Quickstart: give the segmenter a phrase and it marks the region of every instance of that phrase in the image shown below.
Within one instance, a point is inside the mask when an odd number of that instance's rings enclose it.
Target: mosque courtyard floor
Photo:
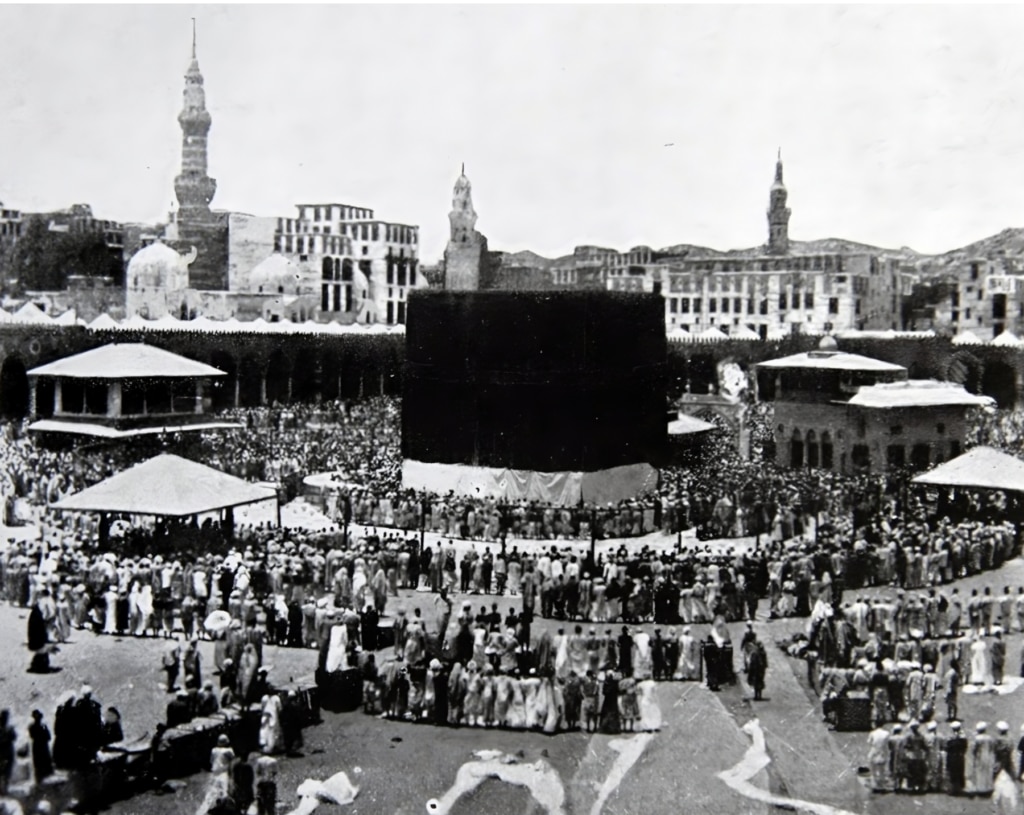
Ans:
[[[573,733],[553,735],[468,728],[453,729],[386,721],[357,712],[338,714],[323,712],[323,723],[305,729],[303,757],[279,759],[279,812],[288,813],[300,803],[295,790],[307,778],[323,780],[343,770],[359,789],[356,799],[344,808],[322,803],[320,811],[406,815],[425,812],[484,815],[563,812],[567,815],[630,815],[642,813],[760,813],[779,808],[827,815],[937,813],[941,815],[979,815],[993,811],[993,802],[943,796],[873,795],[866,786],[866,734],[833,732],[822,722],[820,704],[807,688],[802,663],[785,655],[772,643],[806,625],[803,619],[768,621],[762,611],[755,626],[768,647],[767,701],[753,702],[743,680],[715,694],[696,683],[660,683],[657,693],[664,724],[657,734],[592,735]],[[77,632],[53,659],[61,671],[43,676],[26,673],[28,654],[24,647],[27,611],[3,605],[0,620],[0,706],[11,708],[21,734],[34,707],[43,709],[51,726],[54,700],[64,691],[89,683],[101,704],[119,706],[128,739],[150,732],[169,701],[161,682],[160,658],[165,640],[105,637]],[[199,773],[166,794],[145,793],[111,805],[113,815],[195,813],[203,797],[208,777]],[[1024,688],[1009,693],[961,696],[963,722],[1008,720],[1015,735],[1024,718]],[[271,681],[284,682],[313,674],[316,651],[266,648]],[[1024,586],[1024,560],[1016,559],[998,572],[958,581],[961,593],[977,586]],[[489,767],[501,765],[497,755],[516,754],[520,765],[531,765],[532,788],[493,778]],[[406,592],[389,601],[389,612],[418,605],[432,618],[431,595]],[[1022,635],[1009,637],[1007,674],[1019,674]],[[204,666],[212,666],[212,643],[203,642]],[[475,607],[487,597],[457,595],[456,603],[468,598]],[[503,614],[518,598],[496,599]],[[539,621],[534,631],[560,626],[555,621]],[[732,625],[734,642],[740,639],[742,624]]]

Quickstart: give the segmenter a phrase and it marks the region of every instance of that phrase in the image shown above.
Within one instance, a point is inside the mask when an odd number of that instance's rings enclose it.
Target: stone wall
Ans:
[[[477,233],[478,240],[462,243],[449,242],[445,252],[445,288],[449,290],[473,291],[481,289],[481,273],[485,269],[488,256],[486,239]]]
[[[179,223],[177,238],[166,242],[182,254],[187,254],[192,246],[197,250],[197,258],[189,267],[189,288],[207,291],[228,290],[229,236],[228,213],[212,213],[210,222],[202,224],[192,223]]]
[[[249,291],[249,273],[260,263],[274,252],[274,239],[278,218],[247,215],[243,213],[230,213],[228,220],[228,288],[234,292]]]

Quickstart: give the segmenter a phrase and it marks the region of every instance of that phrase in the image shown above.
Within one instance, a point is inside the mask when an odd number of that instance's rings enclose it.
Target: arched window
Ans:
[[[334,272],[334,263],[330,257],[324,257],[322,263],[322,280],[331,280]]]
[[[821,459],[820,465],[823,469],[827,469],[831,470],[833,468],[834,454],[833,444],[831,435],[829,431],[823,431],[821,438],[821,447],[820,451]]]
[[[790,466],[794,468],[799,468],[804,466],[804,447],[802,435],[798,429],[794,429],[791,438],[790,445],[791,457]]]
[[[808,467],[817,468],[820,462],[818,441],[817,436],[814,430],[809,430],[806,436],[806,462]]]

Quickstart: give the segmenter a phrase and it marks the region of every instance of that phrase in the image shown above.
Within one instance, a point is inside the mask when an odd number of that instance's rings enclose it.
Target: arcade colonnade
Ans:
[[[203,335],[197,332],[183,336],[121,332],[111,335],[93,335],[84,342],[62,342],[57,339],[27,338],[20,342],[0,342],[0,418],[48,417],[53,414],[57,397],[52,380],[38,378],[34,388],[25,373],[35,367],[110,342],[146,342],[217,368],[226,374],[207,383],[203,393],[211,410],[385,395],[396,395],[401,393],[402,337],[305,337],[271,338],[248,335]],[[198,393],[176,394],[196,400]]]
[[[49,326],[0,324],[0,417],[17,418],[28,414],[30,397],[26,370],[110,342],[146,342],[219,368],[227,374],[211,394],[215,408],[322,399],[401,393],[401,372],[404,359],[404,335],[264,335],[240,332],[126,330],[94,331],[81,326]],[[1024,396],[1024,349],[986,346],[953,346],[945,339],[839,340],[843,349],[907,366],[912,379],[930,378],[962,382],[969,392],[993,396],[1000,408],[1021,407]],[[712,343],[668,343],[669,394],[707,395],[711,386],[721,400],[721,374],[726,364],[732,363],[747,374],[758,362],[817,347],[818,337],[796,337],[781,341],[728,341]],[[762,377],[748,377],[763,398],[772,399],[771,385]],[[53,402],[40,392],[37,406]]]

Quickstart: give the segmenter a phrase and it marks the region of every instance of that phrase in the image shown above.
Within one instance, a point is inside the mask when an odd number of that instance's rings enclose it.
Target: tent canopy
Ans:
[[[758,363],[758,367],[769,368],[792,368],[880,372],[898,372],[907,370],[902,366],[852,353],[836,351],[832,352],[810,351]]]
[[[156,378],[160,377],[179,378],[221,376],[225,373],[216,368],[153,346],[142,343],[113,343],[96,348],[32,369],[28,375],[56,376],[74,378],[99,379]]]
[[[668,423],[668,433],[670,437],[694,434],[708,431],[714,429],[714,425],[697,418],[682,413],[678,418]]]
[[[115,475],[93,486],[53,504],[55,508],[67,511],[88,511],[171,517],[187,517],[276,498],[276,491],[265,487],[259,487],[210,467],[170,454],[162,454]]]
[[[1024,492],[1024,461],[989,447],[976,447],[956,458],[942,464],[933,469],[914,478],[912,483],[933,486],[942,486],[989,489]]]
[[[885,383],[860,387],[858,391],[846,404],[871,408],[900,408],[924,406],[950,406],[983,407],[994,406],[995,400],[990,397],[971,394],[960,384],[927,380],[908,380],[895,383]]]

